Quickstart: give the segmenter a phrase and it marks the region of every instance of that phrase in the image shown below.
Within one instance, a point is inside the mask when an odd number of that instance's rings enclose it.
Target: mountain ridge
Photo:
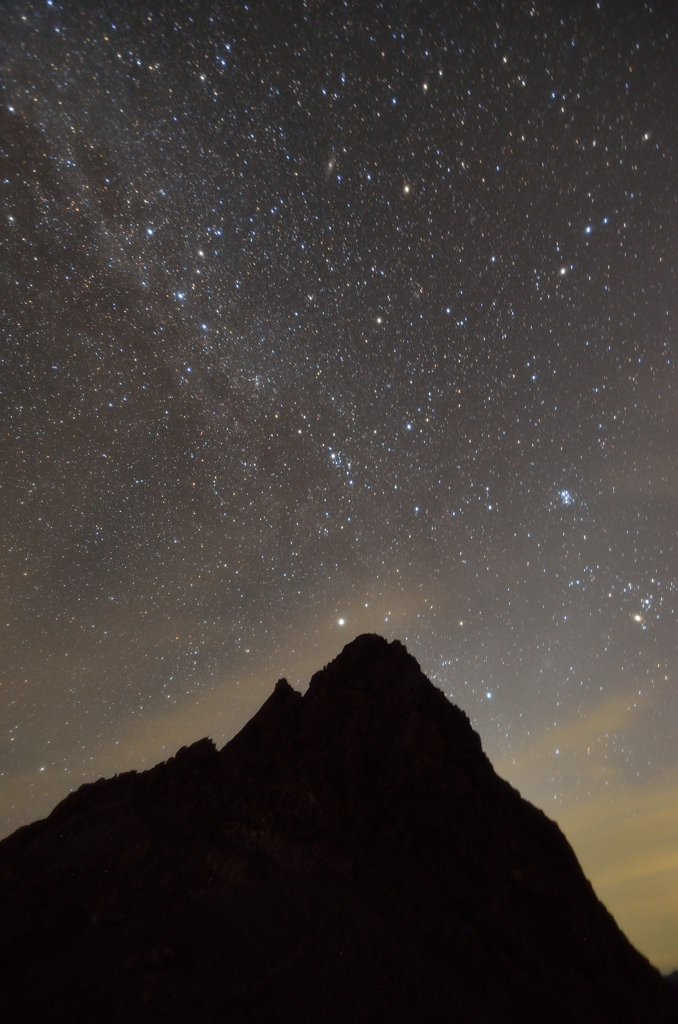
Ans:
[[[401,643],[365,633],[314,676],[303,696],[282,680],[244,728],[221,751],[204,738],[153,769],[92,783],[69,795],[44,821],[25,826],[0,844],[0,981],[10,1020],[79,1021],[309,1021],[552,1022],[591,1024],[663,1024],[678,1020],[678,1002],[660,974],[630,945],[595,895],[559,827],[496,774],[465,714],[430,682]]]

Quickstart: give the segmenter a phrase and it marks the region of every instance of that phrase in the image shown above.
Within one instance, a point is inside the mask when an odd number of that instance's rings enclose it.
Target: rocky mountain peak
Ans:
[[[558,827],[495,774],[466,715],[433,686],[401,643],[365,633],[314,676],[303,696],[282,678],[257,714],[221,752],[206,738],[149,771],[99,781],[72,794],[45,820],[26,827],[0,844],[0,983],[6,1020],[53,1022],[164,1022],[226,1020],[244,1024],[365,1021],[395,1024],[531,1024],[667,1024],[678,1020],[676,993],[628,942],[597,898]]]

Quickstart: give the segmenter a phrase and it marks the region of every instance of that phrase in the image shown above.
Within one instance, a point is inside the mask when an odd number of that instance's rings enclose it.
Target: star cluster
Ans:
[[[359,631],[374,631],[404,640],[431,679],[467,711],[499,769],[550,814],[678,786],[678,539],[675,186],[678,121],[675,20],[658,6],[487,0],[459,4],[147,3],[10,0],[0,41],[0,400],[2,408],[0,594],[2,805],[5,832],[43,813],[84,779],[155,762],[206,731],[222,743],[251,715],[281,673],[300,685]],[[675,908],[659,945],[637,932],[657,962],[678,963],[678,876],[673,849]]]

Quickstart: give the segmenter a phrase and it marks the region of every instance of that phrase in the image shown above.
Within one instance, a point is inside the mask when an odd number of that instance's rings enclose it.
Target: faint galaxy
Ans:
[[[670,5],[608,2],[342,3],[8,2],[0,36],[0,512],[0,807],[4,833],[43,814],[81,781],[154,763],[206,732],[225,743],[285,675],[298,687],[360,631],[402,639],[433,681],[467,711],[498,771],[563,825],[597,890],[636,944],[664,969],[678,965],[678,394],[676,383],[678,80],[675,73],[676,19]]]

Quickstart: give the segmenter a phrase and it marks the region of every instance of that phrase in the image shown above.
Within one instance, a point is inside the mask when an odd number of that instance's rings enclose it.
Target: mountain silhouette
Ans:
[[[627,940],[593,892],[559,827],[495,774],[465,714],[430,683],[402,644],[363,634],[313,678],[303,697],[283,679],[257,714],[221,752],[205,738],[152,769],[82,786],[60,803],[48,818],[20,829],[0,844],[0,1011],[5,1022],[257,1024],[660,1024],[678,1021],[678,1000],[671,986]]]

